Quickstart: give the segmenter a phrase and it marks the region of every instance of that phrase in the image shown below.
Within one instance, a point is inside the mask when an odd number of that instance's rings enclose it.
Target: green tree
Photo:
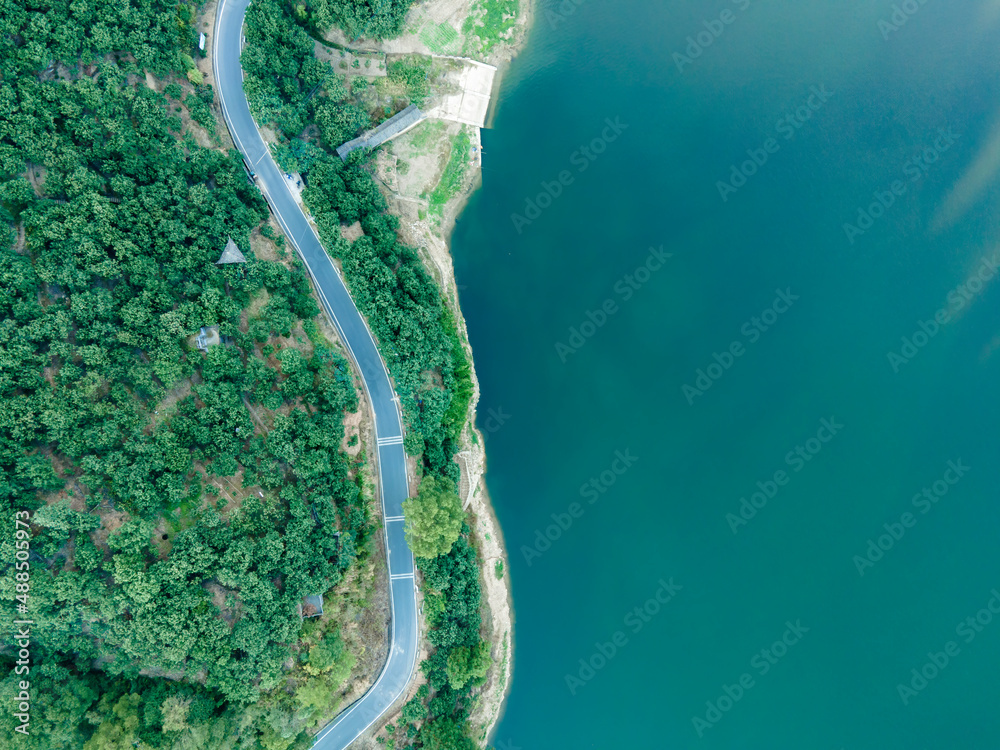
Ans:
[[[416,557],[432,558],[448,554],[461,533],[464,520],[464,511],[454,483],[450,478],[427,476],[421,481],[417,496],[402,503],[405,519],[405,536]]]
[[[408,701],[403,707],[401,714],[403,721],[410,723],[416,723],[425,719],[428,713],[425,703],[429,695],[429,687],[425,684],[420,686],[413,698]]]
[[[442,717],[426,724],[421,729],[418,738],[422,743],[423,750],[476,750],[476,743],[466,736],[462,726],[450,718]]]
[[[163,718],[162,723],[162,730],[164,733],[174,731],[182,731],[189,728],[187,721],[191,703],[190,699],[186,699],[175,695],[167,697],[160,706],[160,710]]]
[[[321,643],[312,646],[309,650],[307,671],[313,674],[317,674],[328,671],[333,668],[337,661],[343,656],[343,642],[338,633],[334,632],[327,635]]]
[[[450,686],[457,691],[461,690],[471,681],[475,683],[483,679],[486,675],[493,662],[490,652],[490,647],[488,643],[481,641],[471,648],[467,647],[459,647],[452,650],[448,657],[446,671]]]
[[[33,667],[30,680],[32,698],[30,732],[28,736],[16,735],[14,730],[21,722],[13,716],[14,711],[6,711],[0,714],[0,730],[8,737],[18,737],[22,742],[21,747],[37,750],[64,747],[82,747],[85,737],[84,733],[89,726],[84,719],[86,713],[98,696],[96,685],[89,675],[78,676],[69,669],[51,662],[43,662]],[[19,692],[18,683],[26,678],[16,675],[12,669],[8,677],[0,682],[0,699],[8,706],[15,705],[14,701]]]
[[[99,710],[101,714],[97,731],[83,746],[84,750],[132,750],[139,742],[138,734],[141,728],[139,709],[143,701],[139,694],[134,693],[122,696],[112,707],[107,695],[101,700]]]

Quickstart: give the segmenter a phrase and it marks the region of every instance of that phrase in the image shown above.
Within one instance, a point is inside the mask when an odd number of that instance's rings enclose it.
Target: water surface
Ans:
[[[482,388],[481,420],[491,408],[511,416],[488,436],[489,486],[509,549],[516,621],[513,691],[493,743],[498,747],[850,749],[997,748],[1000,621],[956,628],[990,604],[1000,584],[998,557],[1000,285],[988,282],[958,289],[999,248],[998,191],[990,150],[1000,122],[1000,19],[993,3],[928,2],[894,32],[878,25],[893,13],[891,2],[842,3],[598,0],[561,4],[542,0],[528,45],[505,76],[493,129],[484,132],[484,184],[464,212],[453,236],[457,274]],[[690,65],[674,57],[726,10],[731,20]],[[718,184],[755,154],[761,166],[723,201]],[[949,317],[925,342],[920,330],[944,307]],[[917,691],[930,652],[943,666]],[[770,496],[738,516],[760,482]],[[948,492],[934,501],[913,497],[936,483]],[[692,397],[699,369],[719,376]],[[660,246],[667,258],[636,274]]]

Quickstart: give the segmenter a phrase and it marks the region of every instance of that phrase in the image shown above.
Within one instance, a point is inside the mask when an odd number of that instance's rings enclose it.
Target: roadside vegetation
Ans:
[[[381,39],[392,37],[399,33],[406,13],[414,0],[309,0],[294,4],[294,17],[297,22],[321,34],[336,26],[344,30],[349,38],[355,39],[361,37]]]
[[[247,178],[239,156],[205,147],[215,132],[214,95],[199,69],[194,5],[158,0],[36,5],[0,0],[0,405],[1,599],[14,612],[14,510],[31,510],[32,726],[23,748],[54,748],[306,748],[314,731],[331,718],[362,649],[350,625],[366,610],[369,592],[357,571],[370,568],[375,533],[363,450],[346,451],[344,416],[358,409],[358,393],[342,353],[323,336],[306,275],[267,223],[267,205]],[[397,31],[409,1],[332,0],[296,5],[256,0],[247,23],[246,89],[256,116],[279,134],[278,161],[306,175],[305,200],[389,361],[407,420],[407,449],[443,497],[459,479],[454,457],[473,392],[453,316],[413,250],[398,243],[397,224],[359,156],[345,165],[331,151],[371,122],[371,114],[330,65],[313,59],[311,33],[337,23],[353,34],[388,35]],[[467,527],[451,518],[447,533],[419,563],[428,600],[433,654],[420,666],[428,682],[403,712],[394,747],[469,748],[466,719],[490,658],[481,636],[479,567]],[[10,618],[0,622],[0,697],[10,703],[17,690]],[[425,79],[407,65],[394,71],[408,101],[419,99]],[[248,258],[244,265],[214,265],[230,235]],[[200,352],[193,338],[204,327],[217,326],[223,342]],[[302,620],[304,596],[324,596],[327,614]],[[16,719],[3,711],[0,730],[12,737]],[[357,225],[362,235],[348,242],[343,229]]]
[[[460,340],[453,314],[414,250],[398,242],[398,219],[387,212],[387,205],[365,165],[366,154],[353,154],[346,164],[332,152],[368,124],[354,114],[365,111],[364,94],[351,92],[336,71],[317,73],[311,61],[313,44],[296,17],[278,0],[257,0],[250,9],[247,43],[243,57],[274,68],[247,67],[246,91],[257,92],[277,81],[268,98],[251,97],[251,108],[262,123],[273,122],[284,135],[276,148],[285,168],[293,166],[287,157],[294,157],[307,185],[302,195],[329,253],[339,261],[353,298],[374,332],[401,399],[407,429],[405,449],[418,459],[423,477],[420,496],[409,502],[408,523],[417,548],[433,652],[421,665],[428,687],[404,709],[402,723],[380,739],[393,748],[474,748],[467,723],[473,705],[475,688],[482,683],[491,660],[489,644],[481,639],[479,562],[455,492],[460,467],[453,460],[467,417],[472,394],[471,368]],[[395,86],[394,110],[423,100],[427,93],[427,66],[420,59],[391,62],[387,76],[374,86]],[[269,47],[274,36],[295,44],[295,51],[276,60]],[[307,113],[295,133],[280,125],[285,112]],[[359,226],[363,234],[348,241],[344,228]],[[468,136],[455,149],[469,151]],[[324,125],[324,116],[344,127]],[[369,123],[379,114],[365,112]]]

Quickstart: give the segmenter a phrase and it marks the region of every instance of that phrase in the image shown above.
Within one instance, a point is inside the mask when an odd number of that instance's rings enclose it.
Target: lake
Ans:
[[[497,748],[996,749],[1000,732],[997,668],[1000,663],[1000,461],[1000,286],[996,282],[1000,251],[1000,2],[874,2],[541,0],[526,47],[504,76],[492,129],[484,131],[484,182],[461,216],[453,237],[456,272],[481,386],[480,427],[494,409],[487,436],[488,486],[509,548],[515,624],[512,692],[493,741]]]

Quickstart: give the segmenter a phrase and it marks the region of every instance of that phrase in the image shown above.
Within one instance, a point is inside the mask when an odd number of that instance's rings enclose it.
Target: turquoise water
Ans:
[[[493,742],[499,747],[862,749],[1000,748],[1000,614],[998,553],[1000,284],[972,277],[1000,247],[1000,193],[990,156],[1000,119],[1000,14],[995,3],[921,3],[897,32],[878,25],[894,13],[890,2],[844,2],[580,0],[553,18],[560,5],[543,0],[528,45],[505,76],[493,129],[484,132],[484,184],[464,212],[453,236],[457,274],[482,388],[480,422],[488,431],[488,482],[509,549],[516,622],[513,691]],[[689,65],[673,57],[715,18],[722,31]],[[734,164],[752,175],[722,199],[718,182],[731,179]]]

